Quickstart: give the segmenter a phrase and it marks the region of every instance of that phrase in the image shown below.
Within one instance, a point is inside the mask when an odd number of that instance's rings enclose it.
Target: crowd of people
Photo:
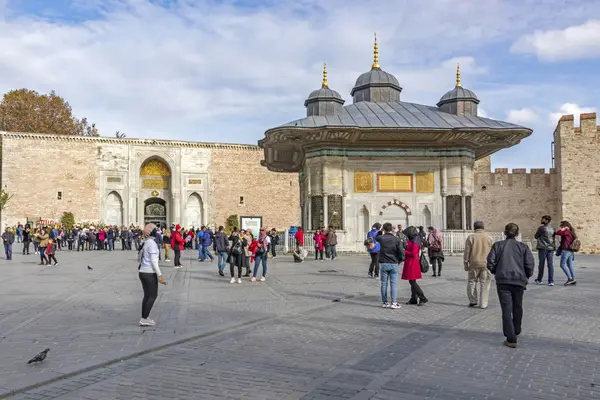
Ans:
[[[139,277],[144,293],[140,326],[156,325],[149,315],[157,295],[159,283],[166,283],[159,266],[162,252],[167,263],[173,251],[175,268],[182,269],[181,252],[186,249],[197,249],[199,262],[217,260],[217,271],[220,276],[225,276],[225,267],[229,264],[230,283],[242,284],[242,269],[251,282],[265,282],[267,275],[268,258],[277,256],[276,247],[281,237],[276,230],[261,228],[256,236],[249,230],[234,228],[228,234],[222,225],[215,232],[207,227],[186,229],[178,225],[163,228],[149,223],[144,228],[108,226],[100,227],[75,225],[71,230],[58,227],[33,227],[19,224],[15,227],[7,227],[2,236],[7,261],[12,259],[12,247],[15,242],[22,243],[22,254],[29,255],[33,244],[33,254],[40,254],[40,265],[58,265],[56,252],[65,248],[70,251],[115,251],[115,242],[120,242],[122,251],[135,249],[138,253]],[[466,240],[463,258],[464,268],[468,274],[467,285],[468,306],[487,309],[493,274],[501,307],[505,345],[514,349],[521,330],[523,293],[534,270],[534,257],[528,246],[518,241],[519,227],[513,223],[507,224],[504,231],[505,239],[494,243],[481,221],[475,221],[474,232]],[[424,306],[429,301],[418,282],[431,267],[433,277],[441,277],[444,258],[442,233],[433,227],[394,227],[387,221],[382,225],[376,222],[367,234],[364,244],[370,257],[368,277],[381,279],[381,299],[384,308],[398,309],[397,288],[398,276],[409,283],[411,295],[406,305]],[[567,278],[565,286],[576,286],[574,266],[575,253],[579,251],[581,244],[573,226],[567,221],[561,221],[556,232],[551,225],[551,216],[544,215],[535,236],[539,262],[536,284],[543,285],[544,271],[548,271],[547,286],[554,286],[554,255],[560,257],[560,265]],[[337,258],[337,237],[335,229],[331,227],[317,229],[312,236],[316,261]],[[303,262],[305,254],[303,229],[299,226],[294,235],[296,246],[294,261]]]
[[[498,296],[502,312],[503,332],[506,338],[504,345],[514,349],[517,345],[517,338],[521,333],[523,293],[534,271],[535,261],[529,246],[519,241],[519,226],[513,223],[507,224],[504,231],[505,239],[494,243],[492,237],[485,231],[483,222],[478,221],[474,223],[474,232],[466,240],[463,258],[464,268],[468,274],[467,295],[470,307],[487,308],[492,274],[495,278]],[[401,279],[410,282],[411,296],[407,304],[423,306],[428,300],[417,282],[432,267],[434,277],[440,277],[444,260],[443,247],[443,236],[439,230],[429,226],[426,233],[422,227],[409,227],[403,230],[400,224],[395,231],[391,223],[380,224],[376,222],[368,234],[364,243],[371,258],[368,274],[370,278],[381,278],[381,296],[383,307],[395,309],[402,307],[397,303],[397,283],[400,265],[402,265]],[[581,245],[574,228],[568,221],[561,221],[557,232],[551,226],[551,216],[544,215],[535,236],[539,260],[536,284],[543,284],[544,268],[548,270],[548,286],[554,286],[553,263],[554,255],[559,256],[561,268],[565,273],[567,280],[563,286],[576,286],[574,267],[574,254],[580,249]]]

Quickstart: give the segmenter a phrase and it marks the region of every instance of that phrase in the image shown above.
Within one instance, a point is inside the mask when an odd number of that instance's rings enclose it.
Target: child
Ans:
[[[51,238],[46,249],[46,254],[48,257],[48,265],[53,259],[54,261],[54,266],[58,265],[58,262],[55,256],[55,251],[56,253],[57,246],[56,242],[54,238]]]

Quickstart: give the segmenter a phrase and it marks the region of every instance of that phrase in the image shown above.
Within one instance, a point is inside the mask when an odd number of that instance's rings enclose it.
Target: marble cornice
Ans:
[[[153,139],[119,138],[104,137],[100,136],[96,137],[71,135],[60,135],[33,133],[10,132],[0,131],[0,137],[3,138],[50,141],[59,142],[111,144],[124,145],[172,147],[183,148],[181,147],[190,148],[221,149],[263,151],[259,146],[242,144],[208,143],[184,141]]]

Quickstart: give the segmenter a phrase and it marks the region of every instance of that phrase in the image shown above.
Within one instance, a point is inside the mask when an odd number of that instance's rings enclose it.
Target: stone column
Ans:
[[[447,229],[447,204],[446,200],[447,192],[447,169],[445,163],[441,166],[441,180],[440,185],[442,200],[442,208],[441,206],[442,214],[442,230]]]
[[[327,176],[326,165],[327,164],[323,163],[322,168],[322,186],[323,208],[323,224],[324,226],[328,226],[328,201],[327,194],[328,196],[327,185]]]
[[[307,172],[306,184],[307,186],[305,193],[306,198],[305,198],[307,210],[307,219],[306,224],[307,225],[303,226],[305,232],[311,231],[312,227],[312,199],[311,176],[310,169],[308,169]]]
[[[465,199],[467,192],[467,165],[463,162],[461,165],[461,215],[462,219],[461,223],[461,227],[464,231],[467,229],[466,216],[466,199]]]
[[[343,164],[341,174],[342,172],[342,206],[341,210],[342,214],[340,217],[342,226],[341,225],[342,230],[346,231],[346,224],[347,214],[346,210],[347,190],[348,187],[347,182],[347,175],[345,169],[345,164]]]

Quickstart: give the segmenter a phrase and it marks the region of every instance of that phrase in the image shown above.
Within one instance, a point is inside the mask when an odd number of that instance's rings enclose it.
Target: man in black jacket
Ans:
[[[528,246],[516,240],[519,233],[519,226],[510,222],[505,228],[506,240],[494,243],[487,259],[487,268],[495,275],[497,290],[502,311],[503,332],[506,338],[504,345],[511,348],[517,348],[517,338],[520,334],[523,312],[522,306],[523,294],[529,279],[533,274],[535,262],[533,255]]]
[[[396,299],[397,291],[397,285],[399,264],[404,260],[404,250],[398,238],[393,233],[393,228],[392,224],[388,222],[383,225],[383,235],[376,236],[375,240],[380,244],[379,258],[381,281],[381,295],[384,308],[388,308],[396,309],[401,308]],[[390,283],[390,289],[391,305],[387,300],[387,292],[388,280]]]
[[[553,277],[553,259],[555,248],[554,238],[555,232],[550,224],[551,220],[551,216],[547,215],[544,215],[541,220],[541,225],[535,233],[535,238],[537,241],[536,247],[538,251],[539,257],[538,275],[535,281],[536,284],[543,284],[544,266],[547,263],[548,273],[548,286],[554,286]]]

